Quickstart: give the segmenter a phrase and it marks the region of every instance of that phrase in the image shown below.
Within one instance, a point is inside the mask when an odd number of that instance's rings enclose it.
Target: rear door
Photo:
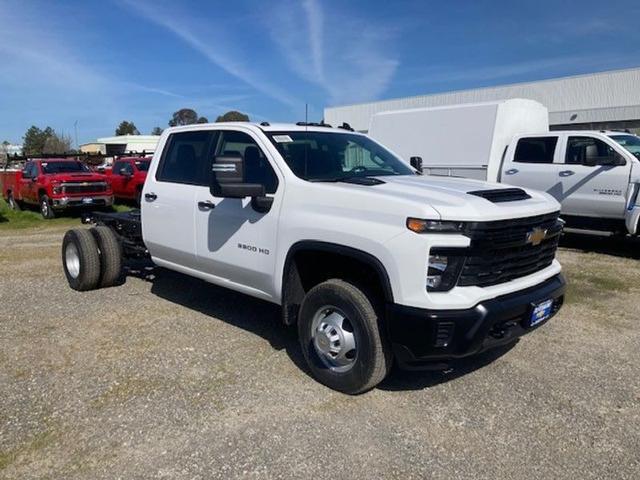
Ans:
[[[557,190],[559,165],[556,163],[559,138],[558,135],[549,134],[542,136],[533,136],[516,138],[508,148],[502,169],[500,181],[512,185],[544,191],[553,194]]]
[[[631,165],[618,151],[613,141],[608,141],[589,135],[567,135],[565,153],[559,175],[562,185],[561,200],[563,213],[570,215],[593,217],[616,218],[624,218]],[[618,159],[622,165],[604,165]]]
[[[146,245],[155,261],[165,266],[187,267],[193,269],[197,267],[196,257],[195,232],[196,193],[200,187],[208,186],[208,174],[215,135],[211,130],[175,132],[169,135],[162,149],[161,157],[146,179],[141,200],[143,236]]]
[[[198,267],[202,272],[215,277],[217,282],[239,290],[269,299],[275,295],[273,278],[275,269],[278,218],[284,186],[282,179],[278,177],[277,168],[267,154],[268,150],[262,143],[262,139],[250,131],[224,129],[220,131],[215,155],[243,156],[245,163],[245,182],[263,184],[267,195],[275,198],[269,212],[258,212],[252,205],[251,199],[217,198],[212,196],[207,185],[197,187],[196,201],[201,205],[196,209],[196,244],[198,260]]]

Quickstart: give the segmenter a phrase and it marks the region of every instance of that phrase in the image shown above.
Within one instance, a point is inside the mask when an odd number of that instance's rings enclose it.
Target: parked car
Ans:
[[[93,172],[83,163],[75,159],[57,158],[46,158],[27,161],[22,169],[17,169],[0,171],[0,186],[4,198],[12,208],[19,209],[26,205],[37,205],[43,217],[47,219],[53,218],[57,212],[70,208],[107,207],[113,205],[113,193],[109,183],[104,175]]]
[[[314,124],[283,125],[227,123],[168,128],[163,132],[144,185],[141,211],[130,213],[96,213],[90,218],[95,227],[67,231],[62,244],[62,261],[70,288],[81,291],[114,285],[121,276],[123,258],[149,256],[155,264],[283,306],[283,323],[297,326],[302,352],[314,377],[331,388],[353,394],[371,389],[386,376],[394,360],[404,368],[427,368],[511,342],[540,327],[561,308],[566,284],[555,254],[562,228],[558,203],[547,194],[472,180],[423,176],[366,135]]]
[[[150,164],[151,158],[147,157],[123,157],[116,159],[110,169],[105,169],[105,173],[111,184],[115,199],[134,201],[140,206],[140,199],[142,190]]]
[[[598,131],[549,131],[548,114],[544,106],[531,100],[514,99],[493,102],[378,113],[372,117],[370,134],[409,162],[411,157],[420,157],[426,173],[477,178],[546,191],[562,204],[562,217],[570,227],[634,234],[640,234],[640,138],[624,132]]]

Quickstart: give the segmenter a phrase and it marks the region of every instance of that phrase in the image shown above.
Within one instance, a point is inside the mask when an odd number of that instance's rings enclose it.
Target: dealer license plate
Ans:
[[[546,320],[550,317],[552,313],[553,303],[554,303],[553,299],[549,299],[537,304],[534,304],[531,315],[529,324],[531,328],[532,327],[541,323]]]

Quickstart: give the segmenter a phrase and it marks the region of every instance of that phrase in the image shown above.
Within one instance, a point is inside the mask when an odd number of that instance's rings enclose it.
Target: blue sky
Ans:
[[[0,138],[19,143],[29,125],[48,126],[72,135],[77,120],[79,143],[112,134],[120,120],[133,120],[143,134],[157,126],[166,127],[173,111],[186,106],[211,119],[232,108],[246,112],[255,120],[296,121],[304,118],[304,104],[309,103],[310,119],[320,120],[324,106],[550,78],[640,65],[640,1],[448,1],[277,1],[195,1],[191,2],[135,0],[73,1],[29,1],[0,0]]]

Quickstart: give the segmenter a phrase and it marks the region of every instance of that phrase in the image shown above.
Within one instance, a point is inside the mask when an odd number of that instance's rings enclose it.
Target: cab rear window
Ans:
[[[514,158],[514,162],[527,163],[537,163],[548,164],[553,162],[558,137],[537,137],[523,138],[518,141]]]

